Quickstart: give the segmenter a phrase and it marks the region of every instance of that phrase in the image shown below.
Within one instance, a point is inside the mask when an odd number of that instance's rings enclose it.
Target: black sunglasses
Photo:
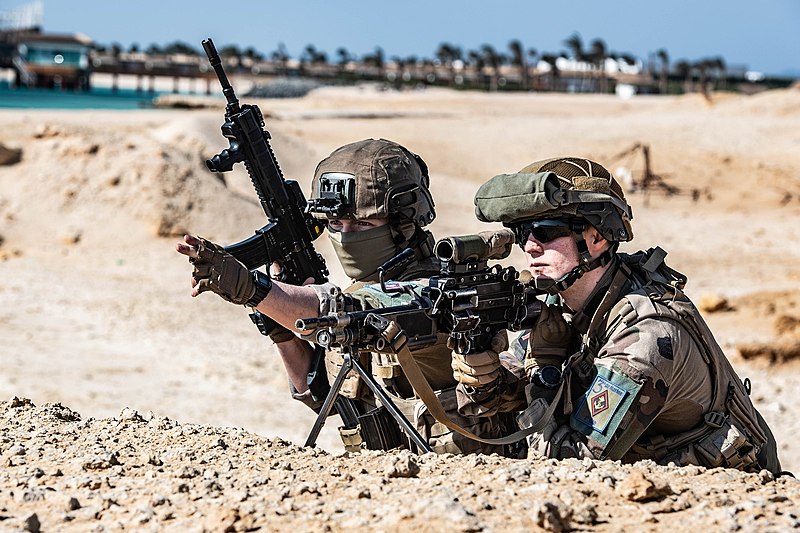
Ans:
[[[586,229],[587,225],[580,221],[568,219],[545,219],[541,220],[533,220],[525,221],[514,224],[514,230],[517,243],[524,246],[530,236],[540,243],[547,243],[561,237],[569,236],[577,232],[581,232]]]

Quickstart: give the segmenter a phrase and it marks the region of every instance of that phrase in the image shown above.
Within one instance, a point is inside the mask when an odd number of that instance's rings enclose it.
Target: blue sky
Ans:
[[[800,0],[672,0],[668,2],[649,2],[645,0],[549,0],[409,0],[393,2],[374,0],[242,0],[235,2],[200,0],[44,0],[44,29],[53,32],[82,32],[101,44],[121,43],[126,49],[134,41],[143,48],[152,43],[162,45],[179,39],[197,46],[203,38],[211,36],[219,48],[227,43],[253,47],[267,55],[284,42],[291,56],[297,57],[310,42],[333,58],[340,45],[360,56],[382,46],[386,57],[401,56],[433,57],[439,44],[447,41],[469,51],[487,43],[506,52],[509,40],[519,39],[525,47],[555,53],[566,50],[563,41],[577,31],[586,45],[597,37],[603,39],[611,52],[630,53],[642,59],[664,47],[673,61],[722,56],[728,64],[768,73],[800,77]],[[0,0],[0,12],[26,4],[31,0]]]

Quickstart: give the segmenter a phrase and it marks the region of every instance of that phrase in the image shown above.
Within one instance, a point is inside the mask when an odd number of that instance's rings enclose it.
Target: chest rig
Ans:
[[[573,370],[585,382],[600,347],[617,331],[630,327],[649,317],[675,323],[688,333],[698,347],[711,376],[712,400],[700,425],[686,432],[669,436],[654,436],[634,442],[616,442],[607,452],[608,458],[629,460],[650,459],[660,463],[697,464],[709,467],[721,466],[746,470],[757,470],[763,467],[779,470],[776,453],[773,461],[765,460],[765,452],[770,445],[774,447],[769,430],[749,398],[750,388],[749,381],[741,381],[697,309],[682,291],[687,278],[664,263],[666,252],[657,247],[633,254],[618,254],[619,268],[605,298],[593,316],[581,348],[582,356],[576,359]],[[627,279],[619,284],[619,276]]]

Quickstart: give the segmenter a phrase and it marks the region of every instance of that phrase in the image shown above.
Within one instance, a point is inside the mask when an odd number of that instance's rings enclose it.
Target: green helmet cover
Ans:
[[[476,217],[483,222],[501,222],[509,226],[524,220],[563,217],[575,217],[585,219],[610,242],[630,241],[633,237],[631,223],[632,211],[619,184],[604,167],[587,159],[570,157],[545,160],[531,164],[517,173],[497,175],[481,186],[477,192],[474,200]]]

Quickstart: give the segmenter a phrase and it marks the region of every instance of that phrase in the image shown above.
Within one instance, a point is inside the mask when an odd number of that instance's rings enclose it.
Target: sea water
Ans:
[[[89,91],[82,92],[66,90],[10,88],[7,83],[0,82],[0,108],[33,109],[147,109],[154,108],[153,103],[154,98],[162,93],[157,92],[137,91],[133,89],[119,89],[113,92],[111,88],[93,88]]]

